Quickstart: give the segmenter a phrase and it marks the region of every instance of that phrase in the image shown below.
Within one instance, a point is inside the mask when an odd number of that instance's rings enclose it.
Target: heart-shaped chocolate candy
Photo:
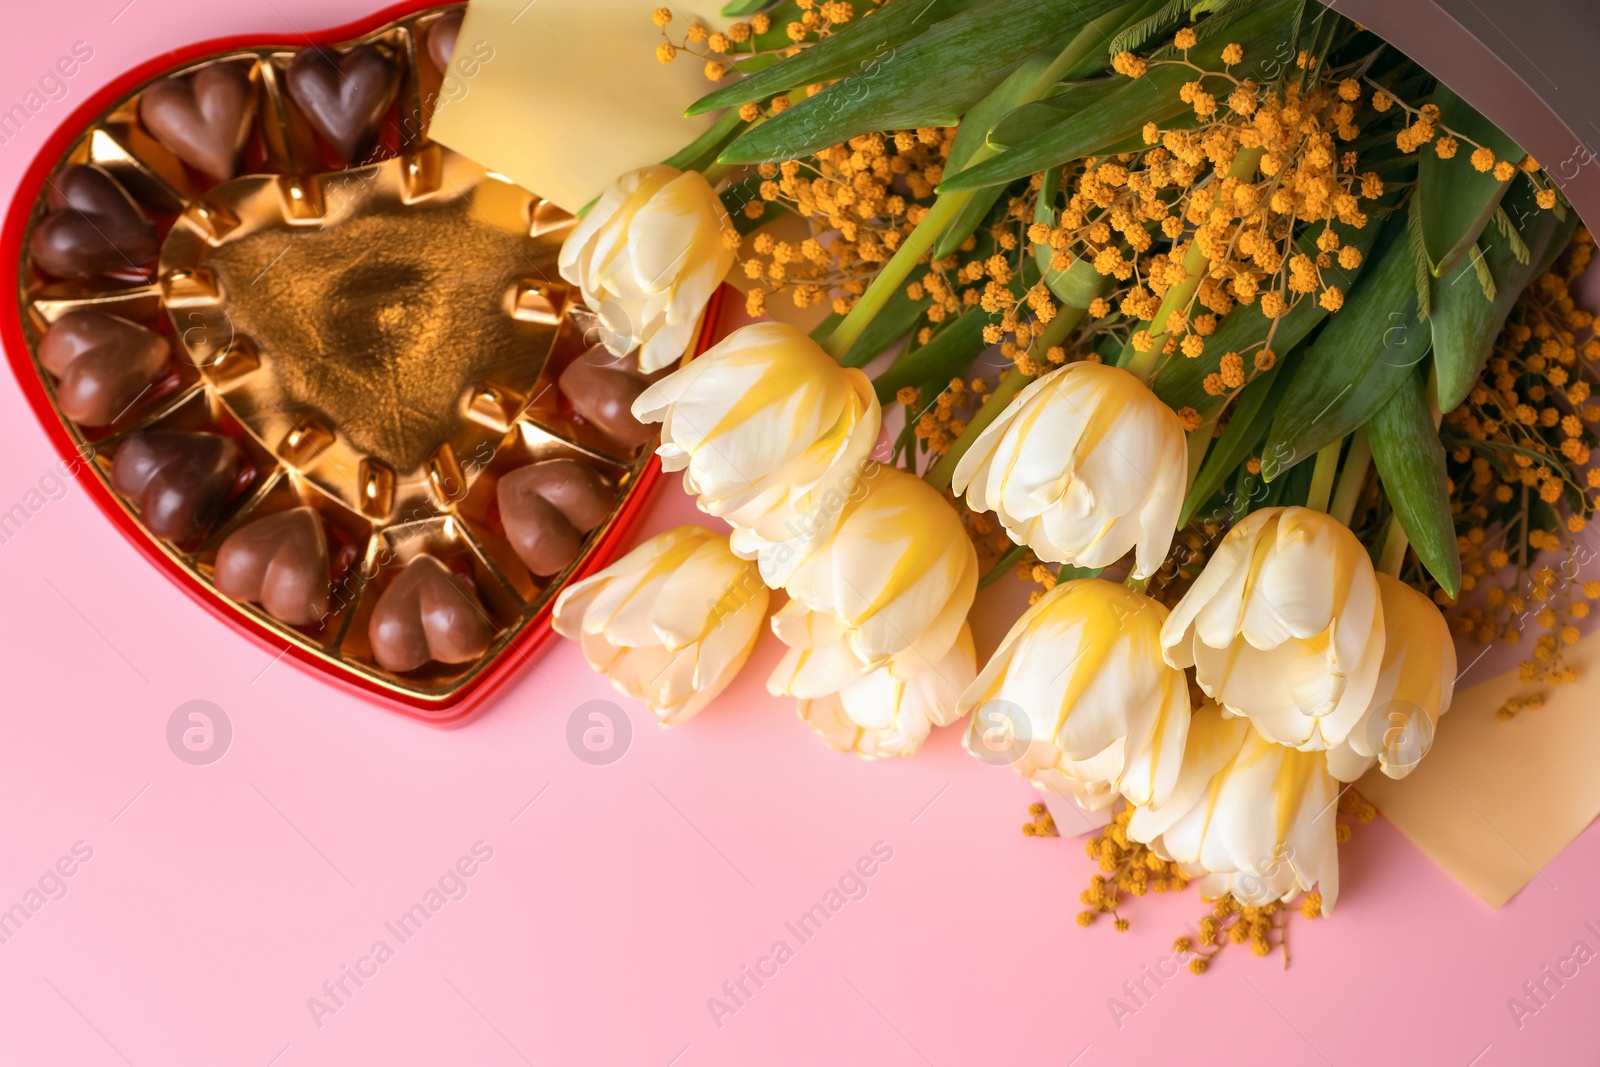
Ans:
[[[614,356],[603,345],[594,345],[565,368],[560,375],[558,386],[578,414],[615,440],[631,448],[649,441],[656,434],[656,426],[639,422],[630,412],[633,402],[651,382],[662,375],[647,375],[639,370],[636,352],[621,358]]]
[[[128,193],[104,170],[93,164],[74,164],[63,168],[48,184],[46,202],[49,212],[31,233],[30,251],[35,264],[50,275],[77,279],[144,268],[154,261],[159,249],[155,231]]]
[[[534,575],[554,575],[576,559],[586,534],[606,521],[615,503],[616,491],[595,469],[574,459],[560,458],[537,462],[510,472],[498,481],[497,494],[500,518],[512,547]]]
[[[139,114],[146,128],[179,159],[221,182],[234,177],[240,152],[249,134],[255,111],[255,91],[246,73],[234,63],[218,63],[203,68],[190,78],[170,78],[153,83],[140,95]]]
[[[92,309],[69,312],[52,324],[39,341],[37,352],[41,363],[58,379],[56,397],[63,414],[80,425],[94,427],[109,425],[136,402],[154,381],[159,379],[170,361],[170,348],[166,338],[134,322]]]
[[[215,521],[232,487],[240,451],[231,439],[217,434],[181,431],[148,430],[131,436],[118,448],[110,471],[113,486],[137,505],[143,525],[155,536],[181,543],[204,533]]]
[[[258,602],[271,615],[292,626],[305,626],[326,616],[329,603],[329,551],[321,521],[313,507],[301,506],[249,522],[230,534],[221,545],[214,564],[213,581],[218,591],[236,600]]]
[[[446,74],[455,47],[463,17],[463,11],[454,10],[441,17],[428,28],[427,35],[427,47],[428,53],[437,69]]]
[[[299,51],[287,70],[287,85],[291,98],[319,134],[331,145],[346,163],[354,162],[372,146],[378,127],[391,106],[399,87],[399,71],[396,65],[375,45],[362,44],[341,52],[314,46]]]
[[[487,648],[496,631],[473,592],[436,557],[421,554],[404,567],[379,597],[370,619],[369,636],[375,660],[385,669],[396,674],[414,670],[432,660],[448,663],[464,663],[478,658]]]

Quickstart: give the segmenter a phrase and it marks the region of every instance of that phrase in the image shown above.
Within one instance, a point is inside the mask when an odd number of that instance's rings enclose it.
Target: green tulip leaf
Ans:
[[[1405,377],[1388,401],[1375,414],[1367,426],[1372,453],[1387,498],[1420,561],[1449,596],[1456,596],[1460,591],[1461,567],[1454,520],[1451,511],[1445,453],[1426,394],[1425,369],[1420,367]]]
[[[764,99],[800,87],[835,79],[870,67],[940,21],[975,5],[979,0],[921,0],[911,3],[892,3],[866,17],[857,18],[838,31],[797,53],[731,84],[719,88],[695,101],[686,112],[691,116]],[[773,28],[763,37],[777,36],[777,40],[762,47],[781,47],[790,43],[786,35],[787,23],[801,17],[797,6],[792,15],[784,16],[776,8],[772,13]]]
[[[1554,210],[1541,210],[1534,204],[1532,190],[1525,182],[1508,196],[1495,224],[1485,228],[1475,250],[1432,287],[1431,322],[1438,405],[1445,412],[1461,404],[1478,380],[1515,300],[1567,244],[1577,224],[1576,212],[1567,211],[1563,221]],[[1485,270],[1492,280],[1494,296],[1487,296],[1477,275]]]
[[[1420,148],[1415,209],[1419,212],[1430,272],[1437,278],[1451,272],[1469,254],[1514,179],[1500,182],[1491,172],[1478,172],[1468,160],[1474,148],[1462,141],[1453,159],[1440,159],[1431,143]],[[1441,83],[1429,101],[1440,108],[1439,125],[1448,127],[1491,149],[1497,159],[1518,163],[1527,154],[1491,122]],[[1446,136],[1441,129],[1435,138]]]
[[[1263,474],[1269,481],[1369,421],[1427,354],[1430,342],[1429,324],[1417,320],[1416,268],[1404,234],[1404,218],[1395,218],[1386,229],[1374,260],[1306,353],[1276,413],[1263,456]]]
[[[989,0],[945,18],[896,48],[868,52],[869,59],[854,72],[745,133],[722,152],[721,162],[749,164],[798,158],[865,133],[883,130],[955,125],[963,114],[1004,80],[1022,62],[1039,51],[1054,55],[1089,21],[1119,6],[1117,0]],[[863,27],[897,10],[892,4],[862,22]],[[903,8],[917,11],[923,0],[913,0]],[[759,76],[782,71],[790,60]],[[808,76],[800,85],[817,80]]]
[[[888,298],[840,360],[844,367],[862,367],[912,328],[931,304],[931,298],[926,296],[916,300],[907,295],[906,286],[901,286]]]
[[[1179,529],[1188,524],[1202,505],[1218,492],[1267,434],[1273,415],[1283,398],[1302,353],[1296,349],[1265,371],[1255,376],[1242,390],[1222,435],[1211,448],[1185,499],[1178,523]]]
[[[1137,80],[1117,75],[1067,86],[1061,93],[1021,108],[1000,122],[988,140],[1001,154],[944,178],[939,193],[1008,183],[1138,136],[1147,122],[1164,123],[1191,109],[1177,97],[1183,83],[1195,77],[1193,69],[1177,64],[1152,67]],[[1219,69],[1221,51],[1229,41],[1241,43],[1247,67],[1253,69],[1286,40],[1298,0],[1265,0],[1232,24],[1227,32],[1190,50],[1191,60],[1205,68]]]

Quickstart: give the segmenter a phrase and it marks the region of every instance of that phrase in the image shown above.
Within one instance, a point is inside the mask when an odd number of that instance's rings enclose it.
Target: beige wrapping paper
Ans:
[[[1447,872],[1492,907],[1500,907],[1533,879],[1545,877],[1540,871],[1600,813],[1600,776],[1594,764],[1600,749],[1600,709],[1595,704],[1600,678],[1600,634],[1598,630],[1564,652],[1579,674],[1577,683],[1547,689],[1542,708],[1521,711],[1512,721],[1499,721],[1494,714],[1507,698],[1529,691],[1512,670],[1457,691],[1451,710],[1439,721],[1435,744],[1412,774],[1396,782],[1373,770],[1356,786],[1407,836]]]
[[[687,54],[670,64],[659,64],[653,51],[663,38],[651,21],[652,0],[472,0],[458,35],[458,49],[483,41],[493,47],[493,59],[477,69],[466,94],[438,111],[429,130],[431,138],[574,213],[626,171],[662,161],[706,131],[715,115],[685,119],[683,109],[714,86],[702,74],[702,63]],[[687,25],[695,16],[674,6],[674,28]]]

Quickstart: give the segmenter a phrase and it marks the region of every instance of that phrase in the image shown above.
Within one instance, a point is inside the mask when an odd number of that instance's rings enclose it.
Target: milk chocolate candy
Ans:
[[[563,458],[541,461],[518,469],[501,478],[496,489],[503,528],[515,552],[533,574],[543,576],[557,574],[577,557],[586,534],[604,523],[615,503],[616,491],[594,468],[576,460]]]
[[[184,162],[221,182],[235,175],[241,149],[248,137],[255,112],[255,92],[249,78],[236,63],[218,63],[203,68],[190,78],[169,78],[151,84],[139,98],[139,115],[146,128],[168,149]]]
[[[48,213],[35,228],[29,243],[34,263],[46,273],[64,278],[81,279],[123,271],[143,269],[154,261],[159,248],[154,228],[127,192],[106,171],[92,164],[73,164],[62,169],[47,185],[46,202]]]
[[[444,74],[448,72],[449,63],[455,47],[463,17],[463,11],[455,10],[444,15],[430,26],[427,32],[427,47],[428,53],[437,69]]]
[[[373,146],[378,129],[396,96],[400,82],[398,68],[376,45],[362,44],[341,52],[315,46],[301,50],[290,63],[286,78],[289,95],[316,131],[329,143],[346,163],[355,162]]]
[[[141,521],[155,536],[181,543],[203,534],[215,521],[225,503],[233,482],[240,451],[230,438],[211,433],[151,430],[133,435],[118,448],[111,468],[112,485],[139,508]]]
[[[458,664],[476,659],[486,650],[496,631],[472,591],[437,558],[421,554],[404,567],[380,596],[370,618],[369,637],[375,659],[381,667],[397,674],[414,670],[433,660]]]
[[[303,506],[248,522],[223,540],[215,560],[212,582],[221,593],[236,600],[257,602],[272,616],[293,626],[304,626],[319,620],[327,613],[329,601],[329,551],[321,521],[314,508]]]
[[[560,375],[558,386],[577,413],[608,436],[632,449],[652,439],[656,432],[656,426],[641,423],[632,416],[631,405],[654,378],[639,371],[636,353],[618,359],[601,345],[594,345],[572,362]]]
[[[36,348],[41,363],[57,378],[56,399],[64,415],[83,426],[94,427],[109,425],[130,408],[164,372],[170,360],[170,346],[164,337],[134,322],[98,311],[83,310],[66,313],[48,328]]]

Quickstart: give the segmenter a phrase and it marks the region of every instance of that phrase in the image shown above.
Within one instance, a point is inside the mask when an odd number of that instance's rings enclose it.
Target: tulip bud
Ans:
[[[1376,762],[1385,775],[1399,780],[1410,773],[1430,749],[1439,717],[1450,709],[1457,664],[1454,644],[1446,621],[1428,597],[1398,579],[1381,573],[1377,575],[1387,638],[1377,687],[1365,713],[1340,745],[1328,751],[1330,771],[1341,781],[1355,781]]]
[[[678,361],[693,340],[700,315],[737,257],[728,235],[736,232],[717,194],[703,175],[658,164],[626,173],[607,189],[566,238],[557,260],[561,277],[580,288],[585,302],[599,318],[602,344],[619,359],[640,345],[639,368],[648,374]]]
[[[1286,902],[1315,887],[1321,893],[1323,914],[1330,913],[1339,892],[1335,816],[1340,784],[1327,770],[1325,753],[1298,750],[1268,741],[1246,720],[1227,716],[1210,704],[1193,713],[1182,764],[1172,795],[1157,804],[1135,809],[1127,830],[1129,837],[1146,844],[1163,859],[1179,863],[1188,874],[1198,878],[1201,897],[1212,900],[1230,894],[1245,905],[1258,906],[1277,900]]]
[[[1161,657],[1160,632],[1168,612],[1158,602],[1121,584],[1086,578],[1054,586],[1017,621],[957,707],[960,714],[977,709],[966,743],[973,750],[979,731],[1007,720],[1017,742],[1015,768],[1042,790],[1068,795],[1090,811],[1108,807],[1120,792],[1135,804],[1149,804],[1169,794],[1177,777],[1189,722],[1189,696],[1184,673],[1167,665]]]
[[[1308,750],[1338,746],[1366,711],[1376,688],[1384,649],[1385,624],[1375,573],[1365,548],[1346,526],[1324,513],[1301,507],[1272,507],[1252,512],[1230,530],[1188,592],[1175,606],[1161,633],[1166,661],[1176,667],[1193,666],[1199,687],[1232,714],[1248,717],[1267,740]]]
[[[774,616],[773,629],[789,647],[827,650],[807,658],[807,693],[838,692],[846,683],[882,666],[901,681],[942,661],[961,631],[976,591],[978,572],[976,552],[955,510],[923,480],[895,468],[869,464],[858,496],[844,499],[830,536],[765,543],[757,554],[761,575],[770,587],[783,587],[792,599]]]
[[[684,484],[702,510],[735,525],[734,550],[749,559],[764,542],[822,539],[833,527],[847,499],[862,492],[862,477],[879,432],[880,410],[870,381],[860,370],[841,368],[817,343],[790,325],[764,322],[742,327],[685,366],[647,388],[634,403],[633,414],[642,422],[662,422],[662,442],[658,450],[664,470],[684,470]]]
[[[975,652],[969,627],[963,624],[955,642],[940,660],[902,680],[885,668],[872,670],[834,692],[810,693],[803,670],[811,654],[828,650],[790,648],[769,680],[768,687],[773,694],[798,696],[798,714],[829,746],[839,751],[854,751],[865,759],[913,755],[935,726],[946,726],[958,720],[957,701],[975,673]]]
[[[697,714],[732,681],[754,647],[770,597],[753,564],[732,555],[725,536],[700,526],[684,525],[653,537],[604,570],[566,588],[555,602],[553,626],[562,636],[578,640],[591,668],[607,675],[614,686],[628,696],[644,701],[665,725],[675,725]]]
[[[1155,573],[1168,553],[1187,486],[1188,447],[1177,415],[1130,372],[1097,363],[1076,362],[1033,381],[976,440],[957,465],[952,484],[975,511],[994,511],[1014,543],[1028,545],[1041,560],[1093,568],[1108,566],[1136,548],[1134,575],[1143,578]]]

